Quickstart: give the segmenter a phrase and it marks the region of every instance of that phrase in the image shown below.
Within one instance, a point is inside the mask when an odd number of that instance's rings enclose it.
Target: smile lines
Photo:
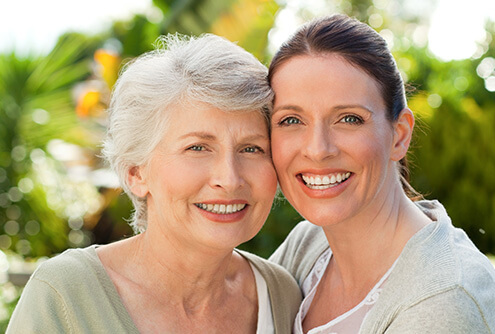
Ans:
[[[301,175],[304,182],[309,188],[314,189],[325,189],[333,187],[343,182],[349,178],[352,173],[348,172],[346,173],[337,173],[328,175],[312,176]]]
[[[246,206],[246,204],[213,204],[195,203],[194,205],[203,210],[217,214],[229,214],[237,212],[243,210]]]

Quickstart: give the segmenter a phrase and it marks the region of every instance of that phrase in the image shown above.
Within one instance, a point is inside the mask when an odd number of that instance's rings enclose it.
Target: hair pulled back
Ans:
[[[372,77],[378,84],[379,89],[386,107],[386,117],[391,123],[397,120],[401,112],[407,105],[404,83],[394,58],[389,49],[383,37],[366,24],[342,14],[337,14],[330,16],[314,19],[304,25],[282,45],[273,58],[269,68],[268,78],[270,82],[279,67],[293,57],[307,55],[337,54],[354,66],[362,70]],[[409,172],[407,158],[400,159],[399,166],[402,186],[408,196],[415,200],[420,195],[409,185]]]

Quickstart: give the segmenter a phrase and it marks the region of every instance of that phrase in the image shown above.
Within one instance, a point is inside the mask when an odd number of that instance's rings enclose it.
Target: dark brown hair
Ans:
[[[386,108],[386,117],[391,123],[397,120],[401,112],[407,105],[404,84],[394,58],[388,48],[385,39],[369,26],[357,20],[342,14],[338,14],[312,20],[304,25],[290,38],[282,45],[273,58],[269,68],[268,78],[270,82],[279,67],[293,57],[303,55],[334,54],[340,55],[348,62],[364,71],[378,83]],[[401,182],[406,194],[412,199],[417,199],[421,196],[410,186],[408,164],[405,156],[399,163]]]

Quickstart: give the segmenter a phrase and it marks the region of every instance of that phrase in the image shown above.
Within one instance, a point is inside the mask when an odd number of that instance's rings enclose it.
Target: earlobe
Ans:
[[[134,166],[129,169],[128,172],[127,179],[130,191],[135,195],[142,198],[148,194],[148,187],[146,182],[143,176],[143,171],[142,167]]]
[[[395,161],[401,160],[406,154],[408,150],[412,137],[415,122],[413,113],[410,109],[406,108],[401,111],[401,112],[397,120],[394,125],[394,141],[391,155],[391,159]]]

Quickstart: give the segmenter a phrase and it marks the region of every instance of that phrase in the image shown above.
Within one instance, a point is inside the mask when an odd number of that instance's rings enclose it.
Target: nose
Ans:
[[[228,152],[218,157],[218,159],[213,166],[211,174],[210,183],[211,187],[216,188],[221,188],[228,192],[231,192],[241,187],[245,184],[245,179],[243,176],[242,165],[233,152]],[[200,168],[202,166],[197,166]]]
[[[309,159],[316,162],[321,162],[328,158],[333,157],[337,155],[339,151],[330,129],[322,123],[308,129],[305,138],[305,142],[303,146],[303,154]]]

